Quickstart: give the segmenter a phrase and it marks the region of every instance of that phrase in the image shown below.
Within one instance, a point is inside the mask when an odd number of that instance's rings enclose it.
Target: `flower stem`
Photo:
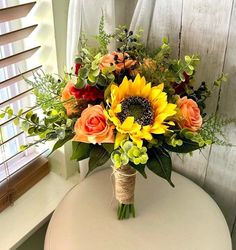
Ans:
[[[134,219],[135,215],[135,209],[134,204],[119,204],[117,210],[117,214],[118,220],[128,219],[132,216]]]

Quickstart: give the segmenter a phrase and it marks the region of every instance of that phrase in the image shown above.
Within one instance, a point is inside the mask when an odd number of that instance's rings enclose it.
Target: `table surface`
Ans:
[[[208,194],[195,184],[184,177],[174,172],[172,178],[176,187],[173,188],[164,180],[149,172],[147,180],[138,174],[137,176],[135,196],[136,218],[127,220],[119,221],[116,218],[116,200],[111,205],[112,194],[111,173],[111,169],[107,169],[95,173],[73,188],[64,198],[55,211],[50,222],[47,232],[45,242],[45,250],[161,250],[232,250],[229,231],[225,220],[220,210],[214,201],[210,198]]]

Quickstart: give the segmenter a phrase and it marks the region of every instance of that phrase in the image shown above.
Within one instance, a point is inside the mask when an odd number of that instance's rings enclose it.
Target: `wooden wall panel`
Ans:
[[[230,18],[232,6],[232,0],[225,1],[221,0],[217,1],[217,5],[214,0],[196,0],[192,1],[184,0],[183,5],[182,22],[180,44],[180,56],[191,53],[199,54],[201,58],[201,63],[198,68],[195,85],[198,86],[202,80],[207,81],[209,85],[222,71],[226,48]],[[175,157],[174,158],[176,169],[193,180],[200,185],[203,185],[205,177],[208,157],[211,149],[207,148],[202,151],[202,153],[194,152],[192,157],[185,157],[184,162]],[[218,96],[218,95],[217,93],[208,103],[208,111],[215,112]]]
[[[156,0],[154,6],[153,14],[148,38],[148,45],[151,49],[155,49],[159,47],[162,42],[162,38],[165,36],[169,38],[169,41],[172,48],[172,56],[176,58],[178,56],[180,35],[182,19],[182,6],[183,0],[172,0],[166,1],[160,0]]]
[[[218,203],[222,209],[226,217],[230,229],[232,229],[236,214],[236,147],[222,147],[213,145],[209,159],[206,177],[204,187]],[[235,82],[236,78],[236,29],[235,31],[236,23],[236,2],[234,2],[231,17],[231,21],[227,46],[224,67],[224,72],[228,73],[229,81],[222,86],[219,103],[219,114],[229,117],[236,117],[236,103],[235,99],[236,91],[236,86]],[[225,133],[230,143],[236,145],[236,124],[232,124],[225,129]]]

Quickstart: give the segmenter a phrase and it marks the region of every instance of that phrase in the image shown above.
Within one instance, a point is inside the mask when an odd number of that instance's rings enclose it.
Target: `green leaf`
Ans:
[[[29,135],[33,134],[35,131],[35,127],[29,127],[28,131],[27,131]]]
[[[179,77],[181,81],[185,81],[185,75],[184,77],[183,72],[180,72],[179,75]]]
[[[80,77],[78,77],[77,80],[77,82],[75,86],[78,88],[83,88],[85,86],[85,82],[84,79],[83,79]]]
[[[83,79],[87,77],[88,69],[86,68],[81,68],[79,71],[79,76],[82,80]]]
[[[1,119],[5,117],[5,113],[1,113],[0,116]]]
[[[191,67],[189,67],[185,69],[185,73],[190,76],[191,75],[193,74],[193,70],[191,69],[189,68]]]
[[[79,161],[89,157],[90,146],[91,148],[90,144],[81,142],[72,141],[72,155],[70,159],[72,160],[76,160]]]
[[[141,164],[139,164],[137,165],[131,162],[128,163],[135,169],[145,178],[147,178],[147,176],[145,172],[145,165]]]
[[[61,128],[57,128],[59,129],[56,129],[56,133],[58,138],[62,140],[64,139],[66,134],[65,135],[65,130]]]
[[[92,83],[94,83],[96,79],[94,75],[93,76],[93,71],[90,71],[88,75],[88,80]]]
[[[185,62],[188,64],[192,63],[191,62],[191,57],[187,55],[185,57]]]
[[[99,75],[100,71],[99,67],[98,69],[97,69],[93,71],[92,72],[93,76],[96,77]]]
[[[20,109],[18,112],[18,116],[21,116],[23,112],[23,109]]]
[[[147,163],[147,166],[152,172],[168,181],[171,186],[174,187],[174,185],[171,180],[171,176],[172,166],[171,157],[170,157],[168,152],[162,148],[160,147],[158,148],[154,148],[150,149],[149,159]]]
[[[193,151],[201,148],[198,143],[192,141],[187,139],[181,139],[183,142],[184,143],[180,146],[178,146],[174,147],[165,143],[163,145],[164,148],[169,151],[179,153],[189,153]]]
[[[166,37],[164,37],[163,36],[162,41],[164,44],[168,44],[168,38]]]
[[[8,108],[7,106],[6,111],[8,115],[8,118],[11,118],[13,115],[13,109],[9,107]]]
[[[30,145],[21,145],[20,147],[20,151],[22,151],[26,150],[29,146]]]
[[[31,110],[28,112],[27,113],[25,117],[28,121],[29,120],[33,114],[33,111]]]
[[[37,114],[33,114],[30,118],[30,119],[33,123],[37,123],[38,119],[38,118]]]
[[[13,121],[14,125],[18,126],[19,124],[19,117],[16,117]]]
[[[105,148],[103,149],[107,149],[106,150],[110,155],[114,150],[114,143],[104,143],[101,145]]]
[[[63,139],[59,139],[54,145],[52,150],[49,155],[50,155],[56,150],[64,145],[67,141],[71,140],[74,136],[74,134],[70,134],[66,135]]]
[[[110,155],[104,147],[98,145],[94,145],[91,150],[90,153],[89,166],[89,170],[87,174],[87,175],[89,174],[98,167],[103,165],[104,164],[110,159]]]

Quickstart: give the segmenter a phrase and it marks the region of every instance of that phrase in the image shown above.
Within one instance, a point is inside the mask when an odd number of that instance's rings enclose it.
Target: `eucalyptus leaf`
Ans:
[[[94,75],[93,76],[93,71],[90,71],[88,75],[88,80],[92,83],[94,83],[96,79]]]
[[[13,121],[14,125],[18,126],[19,124],[19,117],[16,117]]]
[[[185,57],[185,62],[188,64],[192,63],[191,62],[191,57],[187,55]]]
[[[27,132],[28,132],[29,135],[32,135],[35,131],[35,127],[29,127]]]
[[[27,113],[25,117],[28,121],[29,120],[33,114],[33,111],[31,110],[28,112]]]
[[[83,88],[85,86],[85,82],[84,79],[83,79],[80,77],[78,77],[77,80],[77,82],[75,86],[78,88]]]

